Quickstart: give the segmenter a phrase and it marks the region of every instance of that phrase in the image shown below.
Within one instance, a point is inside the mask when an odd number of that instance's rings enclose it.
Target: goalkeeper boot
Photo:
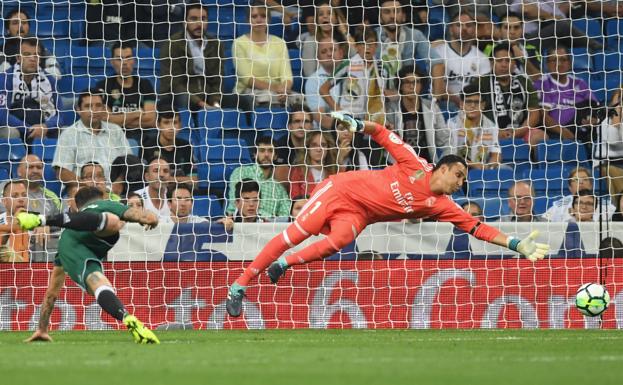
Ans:
[[[234,283],[229,289],[226,302],[226,309],[229,315],[233,317],[239,317],[242,312],[242,302],[245,295],[245,288],[236,283]]]
[[[159,340],[153,332],[143,325],[144,324],[133,315],[128,314],[123,318],[123,322],[132,336],[137,344],[160,344]]]
[[[266,274],[270,279],[273,284],[277,284],[279,280],[286,272],[289,267],[290,266],[283,266],[279,261],[275,261],[277,262],[272,263],[267,270]]]

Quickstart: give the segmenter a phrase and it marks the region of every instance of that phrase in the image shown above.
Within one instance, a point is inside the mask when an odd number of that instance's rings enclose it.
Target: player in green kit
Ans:
[[[66,228],[61,235],[58,249],[45,298],[41,308],[39,324],[37,329],[27,341],[53,341],[48,333],[49,322],[55,301],[64,283],[66,274],[82,288],[95,297],[97,302],[104,311],[116,319],[123,322],[132,335],[136,343],[159,343],[158,338],[133,315],[129,314],[125,307],[116,295],[111,283],[103,273],[101,261],[106,257],[107,253],[119,239],[119,231],[126,222],[140,223],[150,230],[158,225],[158,217],[150,212],[127,207],[121,203],[105,200],[103,191],[95,187],[83,187],[76,193],[75,201],[80,213],[75,213],[70,221],[68,216],[59,224],[59,218],[55,217],[55,223],[46,222],[46,217],[29,213],[21,213],[18,218],[21,227],[26,230],[47,224],[52,225],[59,225]],[[86,221],[75,214],[81,214],[90,218],[98,214],[99,221]]]

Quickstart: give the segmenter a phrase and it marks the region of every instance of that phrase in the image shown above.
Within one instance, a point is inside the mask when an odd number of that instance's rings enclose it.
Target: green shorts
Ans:
[[[86,279],[92,272],[103,272],[102,260],[96,256],[93,252],[86,247],[82,246],[77,246],[68,251],[60,248],[55,259],[55,265],[62,266],[64,270],[76,284],[78,284],[83,290],[88,291],[86,285]]]

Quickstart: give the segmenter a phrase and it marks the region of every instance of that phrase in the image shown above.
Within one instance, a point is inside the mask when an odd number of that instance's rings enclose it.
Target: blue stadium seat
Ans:
[[[251,163],[251,156],[245,142],[234,139],[207,139],[205,145],[199,146],[199,157],[198,170],[199,186],[203,188],[207,188],[219,190],[224,190],[228,179],[234,169],[243,164]]]
[[[545,197],[566,195],[569,194],[567,179],[567,176],[571,170],[570,166],[566,168],[559,165],[549,165],[545,168],[537,169],[533,169],[523,174],[521,179],[529,180],[531,181],[535,190],[536,196],[545,196]]]
[[[499,218],[500,216],[508,214],[510,210],[508,206],[507,199],[502,199],[498,197],[492,197],[484,198],[468,198],[455,199],[455,202],[460,205],[464,204],[466,202],[474,202],[478,204],[483,210],[483,215],[485,219],[490,221]]]
[[[288,114],[287,110],[283,108],[261,108],[259,107],[255,109],[252,120],[252,125],[256,130],[260,131],[260,135],[265,136],[278,137],[287,132]]]
[[[500,140],[500,145],[502,152],[502,162],[514,168],[517,173],[521,173],[532,168],[530,157],[530,145],[521,139],[512,139],[508,140]]]
[[[598,72],[605,71],[619,71],[623,68],[623,64],[622,60],[621,53],[616,51],[607,51],[603,53],[597,53],[593,54],[594,70]]]
[[[198,129],[200,142],[195,144],[204,143],[206,139],[217,139],[222,137],[224,133],[231,133],[237,137],[240,129],[247,129],[246,116],[233,109],[211,109],[209,110],[202,110],[198,112]]]
[[[622,40],[621,41],[621,36],[623,33],[623,19],[609,19],[606,24],[606,40],[608,49],[613,49],[619,51]]]
[[[509,169],[496,169],[492,170],[470,170],[468,173],[468,196],[477,198],[496,197],[500,198],[507,196],[507,192],[514,182],[514,171]]]
[[[572,63],[574,72],[587,72],[592,70],[592,61],[586,48],[572,48]]]
[[[603,39],[603,34],[601,24],[598,20],[590,18],[577,18],[572,21],[573,27],[576,27],[586,35],[591,38],[600,40]]]
[[[194,197],[193,210],[193,214],[199,216],[204,217],[215,218],[224,216],[224,211],[223,206],[218,198],[214,195],[207,196],[203,195]]]
[[[25,146],[21,139],[0,139],[0,169],[5,169],[9,173],[10,177],[17,177],[17,168],[21,159],[28,153]]]
[[[537,158],[540,168],[545,168],[545,166],[558,165],[562,165],[570,167],[581,166],[587,166],[587,156],[585,146],[569,140],[547,140],[537,145]]]
[[[52,163],[56,149],[57,143],[57,139],[51,138],[46,138],[44,139],[37,139],[33,140],[31,147],[31,152],[39,157],[43,161],[47,163]]]

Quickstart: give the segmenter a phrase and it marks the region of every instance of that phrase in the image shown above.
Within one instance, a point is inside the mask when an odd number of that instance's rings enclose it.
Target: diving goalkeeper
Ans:
[[[330,256],[352,242],[368,224],[410,218],[424,218],[453,223],[457,227],[477,238],[516,251],[531,261],[542,259],[549,252],[549,245],[534,242],[539,232],[535,231],[522,240],[509,236],[469,215],[454,203],[449,196],[460,189],[466,180],[467,166],[464,159],[455,155],[445,156],[434,166],[416,155],[413,149],[394,133],[377,123],[361,121],[345,114],[334,112],[331,116],[338,121],[338,128],[368,134],[391,154],[397,163],[382,170],[345,172],[332,176],[318,185],[292,225],[268,242],[260,253],[228,290],[226,309],[231,316],[236,317],[241,314],[243,297],[250,281],[268,267],[267,274],[273,283],[277,282],[290,266],[315,261]],[[309,237],[322,233],[327,237],[293,254],[282,256],[285,251],[299,244]]]
[[[95,187],[82,187],[75,195],[76,204],[81,211],[77,213],[62,214],[50,217],[24,212],[19,213],[16,217],[22,229],[27,230],[46,225],[62,227],[66,229],[60,236],[58,253],[55,259],[49,283],[41,309],[38,328],[27,341],[53,341],[48,333],[49,321],[55,302],[65,281],[66,274],[84,290],[95,297],[97,302],[103,310],[114,318],[123,322],[137,343],[159,343],[158,338],[133,315],[129,313],[116,294],[110,282],[103,273],[101,261],[106,257],[107,253],[119,239],[119,232],[126,222],[140,223],[149,229],[158,226],[158,217],[150,212],[128,207],[104,198],[104,192]]]

